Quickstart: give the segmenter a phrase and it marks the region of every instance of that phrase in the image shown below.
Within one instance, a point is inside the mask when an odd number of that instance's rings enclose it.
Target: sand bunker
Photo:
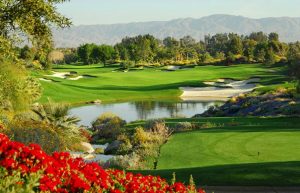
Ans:
[[[247,93],[252,91],[256,88],[256,84],[254,84],[260,81],[260,79],[258,78],[252,78],[252,79],[241,81],[236,81],[229,79],[220,79],[216,81],[218,82],[204,82],[205,84],[213,86],[214,87],[183,87],[179,88],[184,92],[181,96],[181,98],[185,100],[189,100],[192,98],[202,98],[217,99],[228,98],[239,95],[239,94],[243,93]]]
[[[78,80],[85,77],[81,76],[76,76],[78,77],[68,78],[70,80]]]
[[[54,82],[51,80],[43,78],[39,78],[39,80],[47,82]]]
[[[78,80],[84,78],[92,78],[87,76],[88,75],[74,77],[70,77],[70,75],[73,75],[69,72],[58,72],[52,71],[53,74],[51,75],[47,75],[45,76],[59,78],[63,79],[74,80]]]
[[[180,69],[180,67],[178,66],[167,66],[165,70],[171,71],[175,71]]]
[[[68,72],[58,72],[52,71],[53,74],[51,75],[45,75],[51,77],[60,78],[64,79],[67,78],[68,74],[69,75],[71,74]]]

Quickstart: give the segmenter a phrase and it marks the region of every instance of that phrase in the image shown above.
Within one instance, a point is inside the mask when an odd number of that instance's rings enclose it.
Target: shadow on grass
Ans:
[[[123,86],[111,85],[94,87],[92,86],[85,86],[69,84],[62,84],[64,85],[75,88],[77,88],[89,90],[116,90],[135,91],[147,91],[160,90],[173,89],[177,89],[182,86],[199,87],[204,87],[208,86],[203,83],[199,83],[198,81],[185,81],[187,82],[182,82],[170,84],[162,84],[150,86]]]
[[[210,186],[300,186],[300,161],[292,161],[288,162],[274,162],[260,163],[238,164],[231,165],[213,166],[206,167],[188,168],[178,169],[138,171],[131,171],[137,173],[141,173],[147,175],[158,175],[169,180],[172,178],[172,173],[175,172],[176,174],[176,180],[188,183],[190,175],[192,175],[197,185]]]
[[[218,128],[207,129],[197,130],[200,131],[203,133],[215,133],[234,132],[247,132],[245,133],[254,132],[300,132],[299,124],[297,125],[298,126],[290,124],[292,125],[286,125],[286,127],[281,126],[283,125],[277,126],[259,125],[255,126],[247,125],[231,127],[229,126]]]

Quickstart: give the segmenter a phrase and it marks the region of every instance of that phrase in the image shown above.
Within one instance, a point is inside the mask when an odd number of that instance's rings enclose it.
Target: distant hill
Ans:
[[[252,19],[247,17],[227,15],[213,15],[197,19],[189,18],[166,21],[144,22],[123,24],[101,25],[90,25],[72,26],[71,28],[62,30],[54,30],[54,38],[56,47],[76,47],[83,43],[114,44],[126,36],[134,36],[142,34],[151,34],[158,38],[162,39],[168,36],[171,36],[176,38],[180,38],[186,35],[190,35],[198,40],[203,39],[204,35],[228,32],[232,32],[240,34],[248,34],[252,32],[261,31],[266,33],[275,32],[279,33],[281,40],[287,42],[291,42],[300,40],[300,18],[292,18],[288,17],[272,18]]]

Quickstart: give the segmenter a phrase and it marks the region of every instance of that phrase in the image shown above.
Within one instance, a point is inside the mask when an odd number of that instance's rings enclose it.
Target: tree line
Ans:
[[[288,44],[280,41],[277,33],[266,34],[262,32],[254,32],[247,36],[231,33],[221,33],[213,35],[206,35],[203,41],[196,41],[192,36],[186,36],[180,39],[176,39],[172,37],[168,37],[162,40],[158,39],[151,35],[141,35],[133,37],[127,37],[113,46],[109,45],[84,44],[77,48],[67,49],[59,49],[64,55],[64,57],[59,58],[61,63],[68,63],[81,62],[84,64],[93,64],[98,63],[109,64],[130,61],[135,65],[149,65],[153,64],[168,65],[174,65],[208,63],[224,63],[228,64],[237,63],[248,63],[261,62],[271,64],[280,61],[286,61],[289,49],[292,44]]]
[[[48,55],[48,61],[57,64],[64,64],[81,63],[87,65],[100,63],[107,65],[119,63],[125,68],[137,66],[158,65],[173,65],[206,64],[223,64],[227,65],[241,63],[265,63],[271,65],[279,62],[288,64],[291,74],[299,79],[300,73],[300,42],[289,43],[281,42],[277,33],[266,34],[262,32],[254,32],[248,35],[240,35],[233,33],[220,33],[213,35],[206,35],[202,41],[196,41],[193,37],[188,36],[178,39],[172,37],[168,37],[162,40],[156,38],[150,34],[123,38],[122,41],[114,45],[83,44],[77,48],[64,48],[51,51]],[[18,49],[20,58],[31,61],[38,57],[33,54],[37,51],[33,48],[26,46]]]

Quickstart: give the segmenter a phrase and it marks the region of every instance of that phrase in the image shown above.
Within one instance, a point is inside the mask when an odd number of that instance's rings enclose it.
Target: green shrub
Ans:
[[[214,123],[207,121],[207,122],[202,124],[200,127],[202,129],[214,128],[218,127],[222,127],[225,125],[222,125]]]
[[[124,61],[120,64],[123,69],[128,69],[134,67],[136,66],[134,65],[136,65],[134,61]]]
[[[39,82],[35,79],[29,76],[23,66],[19,64],[12,63],[11,61],[6,61],[0,60],[0,110],[13,111],[21,111],[29,108],[31,103],[38,99],[41,96],[42,88]]]
[[[131,153],[131,154],[116,156],[109,160],[105,163],[100,164],[105,168],[109,168],[126,169],[142,169],[143,167],[141,160],[139,155],[135,153]]]
[[[139,128],[136,128],[135,132],[132,138],[133,150],[134,152],[140,156],[140,160],[145,170],[146,169],[153,169],[153,163],[152,161],[157,159],[159,155],[159,151],[161,146],[162,145],[166,142],[167,138],[166,136],[162,135],[158,132],[145,131],[142,127],[137,127]]]
[[[189,122],[181,122],[177,123],[174,127],[174,130],[178,132],[181,131],[185,131],[192,130],[193,128],[193,124]]]
[[[9,126],[9,130],[6,132],[13,140],[24,143],[24,144],[28,145],[32,143],[39,144],[42,148],[42,149],[48,153],[53,153],[51,152],[65,150],[65,145],[63,142],[63,137],[58,135],[58,134],[53,127],[43,122],[37,121],[28,120],[26,121],[15,121],[11,122]]]
[[[117,152],[117,154],[122,155],[124,155],[132,152],[132,147],[133,147],[132,145],[129,137],[123,134],[121,135],[119,135],[117,139],[122,142]]]
[[[41,105],[37,105],[33,107],[33,112],[35,112],[38,118],[37,121],[43,122],[51,127],[52,127],[55,132],[59,137],[62,142],[63,147],[62,147],[64,151],[68,149],[72,149],[73,145],[78,143],[87,141],[88,139],[85,138],[77,124],[80,120],[77,117],[69,116],[68,112],[69,110],[69,105],[58,103],[54,103],[50,101],[48,103]]]
[[[123,120],[119,117],[113,114],[109,113],[104,113],[95,121],[92,124],[93,130],[97,133],[93,135],[93,140],[97,140],[100,138],[108,138],[115,139],[121,134],[126,123],[127,122]]]
[[[145,123],[145,127],[146,131],[151,132],[155,134],[159,135],[164,138],[166,139],[170,136],[172,132],[166,125],[164,120],[158,119],[154,119],[156,120],[150,120]]]
[[[41,175],[39,172],[28,175],[21,174],[21,172],[15,171],[11,172],[13,173],[8,173],[8,171],[4,168],[0,167],[0,192],[3,193],[35,193],[39,186],[39,180],[41,179]]]

